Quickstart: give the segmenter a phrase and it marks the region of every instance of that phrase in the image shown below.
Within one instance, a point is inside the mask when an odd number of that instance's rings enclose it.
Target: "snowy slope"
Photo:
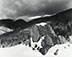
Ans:
[[[21,44],[22,45],[13,46],[15,47],[5,48],[0,48],[0,56],[3,57],[72,57],[72,47],[71,43],[69,48],[67,45],[70,43],[65,43],[66,44],[59,45],[53,46],[55,47],[50,48],[49,52],[44,56],[37,51],[33,51],[32,49]],[[57,50],[55,49],[59,49],[58,54],[59,55],[54,55],[54,52]],[[66,47],[65,49],[64,46],[66,46]]]

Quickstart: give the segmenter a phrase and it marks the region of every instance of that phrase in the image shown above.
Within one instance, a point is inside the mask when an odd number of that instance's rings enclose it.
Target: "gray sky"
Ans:
[[[52,14],[62,10],[64,10],[72,7],[72,0],[0,0],[0,17],[13,17],[11,18],[22,16],[27,16],[25,17],[30,16],[39,15]]]

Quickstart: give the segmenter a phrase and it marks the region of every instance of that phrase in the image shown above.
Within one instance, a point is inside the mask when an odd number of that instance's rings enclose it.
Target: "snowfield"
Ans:
[[[22,44],[8,48],[0,48],[0,56],[3,57],[72,57],[72,47],[71,43],[69,48],[68,45],[70,43],[64,43],[66,44],[56,45],[53,47],[49,49],[48,53],[44,56],[40,53],[38,51],[34,51],[29,47],[25,46]],[[54,55],[54,52],[57,50],[55,49],[59,49],[58,54],[59,55]],[[65,45],[66,48],[64,48]]]

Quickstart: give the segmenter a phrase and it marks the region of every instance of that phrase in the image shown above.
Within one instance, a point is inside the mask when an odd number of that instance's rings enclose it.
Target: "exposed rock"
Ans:
[[[37,44],[35,44],[35,49],[37,46]]]
[[[67,41],[63,36],[59,36],[60,42],[62,44],[66,43]]]
[[[41,48],[39,47],[36,49],[39,50]]]
[[[46,54],[51,47],[52,46],[46,46],[44,47],[39,49],[39,52],[44,55]]]
[[[55,55],[57,55],[59,50],[58,48],[54,54]]]
[[[35,48],[32,48],[32,50],[35,50]]]
[[[64,48],[66,48],[65,46]]]
[[[72,36],[69,36],[70,41],[69,41],[71,45],[72,43]]]
[[[48,35],[47,34],[44,38],[44,40],[43,40],[46,45],[54,45],[54,44],[51,37]]]
[[[69,47],[70,47],[69,43],[68,46]]]
[[[30,34],[32,38],[33,42],[38,42],[38,41],[40,37],[40,36],[37,25],[35,25],[31,27],[30,31],[31,33]]]

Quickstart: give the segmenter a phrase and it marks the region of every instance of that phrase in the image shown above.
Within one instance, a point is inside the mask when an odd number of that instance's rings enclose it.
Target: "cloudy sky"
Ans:
[[[72,0],[0,0],[0,17],[13,17],[11,18],[22,16],[26,16],[24,17],[30,16],[43,15],[48,14],[52,14],[62,10],[64,10],[72,7]]]

